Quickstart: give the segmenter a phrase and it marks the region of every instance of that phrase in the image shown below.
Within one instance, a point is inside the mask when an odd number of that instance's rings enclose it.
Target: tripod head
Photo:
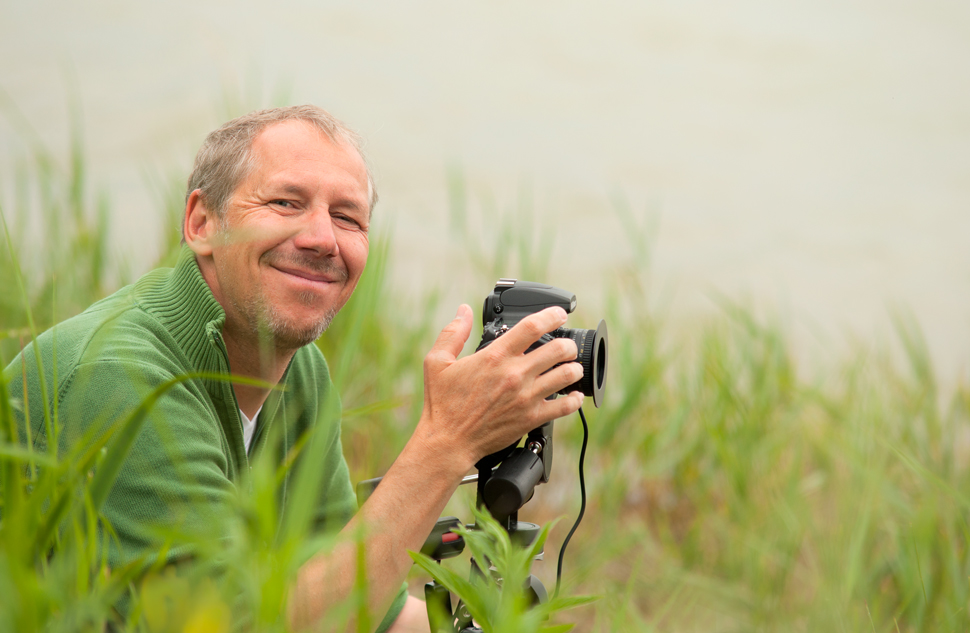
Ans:
[[[488,508],[491,515],[510,532],[515,531],[518,510],[531,499],[538,484],[548,482],[552,467],[553,449],[553,422],[549,422],[529,432],[522,446],[517,443],[481,459],[476,465],[478,472],[477,506]]]
[[[477,506],[486,508],[516,542],[523,546],[531,545],[538,533],[538,526],[531,523],[519,522],[517,518],[518,510],[533,497],[536,485],[548,482],[552,466],[553,446],[553,422],[549,422],[529,432],[522,446],[517,443],[483,458],[476,463],[478,474],[466,476],[460,484],[477,483]],[[424,554],[438,561],[460,555],[464,548],[463,538],[450,531],[462,523],[457,518],[449,516],[439,520],[421,550]],[[379,477],[359,482],[356,487],[358,506],[362,505],[383,479]],[[467,528],[474,529],[474,523]]]

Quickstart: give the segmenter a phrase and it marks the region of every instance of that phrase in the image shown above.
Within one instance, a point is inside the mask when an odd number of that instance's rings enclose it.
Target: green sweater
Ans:
[[[115,567],[146,553],[158,553],[165,534],[211,535],[213,513],[227,502],[248,469],[251,457],[270,449],[279,463],[306,431],[316,427],[313,441],[305,447],[295,467],[288,469],[279,489],[280,506],[285,514],[294,501],[287,496],[297,471],[305,467],[319,474],[314,526],[343,527],[357,507],[340,444],[340,402],[321,352],[312,344],[297,350],[279,385],[284,389],[272,393],[260,411],[249,454],[245,450],[239,408],[230,382],[200,378],[177,384],[158,401],[146,420],[101,512],[119,538],[109,546],[108,563]],[[47,451],[40,382],[34,360],[34,344],[40,349],[51,411],[56,397],[61,455],[87,432],[96,433],[124,419],[155,387],[174,377],[193,372],[229,373],[229,363],[221,333],[226,315],[201,275],[192,251],[184,246],[174,269],[158,269],[39,336],[4,370],[21,424],[29,423],[35,448]],[[395,619],[407,596],[401,592],[380,629]],[[165,558],[170,563],[191,552],[176,542]],[[30,419],[25,422],[22,401],[24,371]]]

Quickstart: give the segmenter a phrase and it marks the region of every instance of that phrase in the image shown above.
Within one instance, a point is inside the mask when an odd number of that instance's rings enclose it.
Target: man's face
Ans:
[[[272,334],[277,349],[294,349],[314,341],[326,328],[335,314],[349,299],[365,266],[368,250],[369,208],[367,170],[359,153],[347,143],[333,142],[309,124],[299,121],[288,121],[268,127],[257,136],[251,149],[255,167],[232,195],[212,254],[216,275],[212,291],[227,313],[226,333],[241,336]]]

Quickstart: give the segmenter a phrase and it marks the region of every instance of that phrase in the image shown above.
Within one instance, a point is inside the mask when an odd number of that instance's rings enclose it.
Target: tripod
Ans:
[[[479,475],[466,478],[466,482],[477,481],[477,506],[485,507],[507,532],[512,542],[523,547],[531,545],[541,531],[539,525],[518,520],[518,510],[532,498],[536,485],[548,481],[552,465],[552,421],[529,432],[522,447],[515,444],[481,459],[476,465]],[[474,625],[471,614],[462,601],[452,611],[450,591],[433,580],[425,585],[425,597],[432,633],[480,633],[481,629]],[[454,517],[441,518],[421,551],[438,562],[459,555],[464,549],[463,537],[450,531],[461,523]],[[549,598],[545,587],[537,577],[529,574],[524,588],[532,605],[546,602]],[[489,562],[471,560],[471,575],[484,576]],[[541,560],[542,552],[536,558]]]

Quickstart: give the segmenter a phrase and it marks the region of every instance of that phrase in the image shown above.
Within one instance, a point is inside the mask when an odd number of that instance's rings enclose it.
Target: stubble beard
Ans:
[[[318,339],[329,327],[338,310],[330,309],[317,321],[307,326],[301,327],[296,326],[285,312],[270,302],[260,292],[249,305],[241,305],[235,298],[231,299],[236,312],[243,316],[245,327],[254,338],[279,350],[294,350],[312,343]],[[319,299],[312,292],[303,292],[296,297],[303,306],[312,307]]]
[[[338,310],[333,308],[327,311],[319,321],[303,328],[299,328],[289,321],[283,311],[260,296],[260,301],[258,321],[272,338],[277,349],[296,349],[312,343],[318,339],[329,327]],[[304,292],[297,295],[298,302],[307,307],[312,307],[318,299],[312,292]]]
[[[269,344],[277,350],[295,350],[314,342],[327,330],[342,305],[333,307],[326,311],[319,320],[303,327],[295,325],[285,311],[269,300],[260,288],[246,305],[241,304],[236,293],[230,293],[228,298],[236,312],[244,318],[243,326],[257,340]],[[334,274],[346,281],[347,274],[345,269],[336,266],[329,262],[312,263],[303,258],[268,255],[265,259],[269,262],[286,260],[308,269]],[[301,292],[296,297],[301,306],[312,307],[322,299],[312,292]]]

